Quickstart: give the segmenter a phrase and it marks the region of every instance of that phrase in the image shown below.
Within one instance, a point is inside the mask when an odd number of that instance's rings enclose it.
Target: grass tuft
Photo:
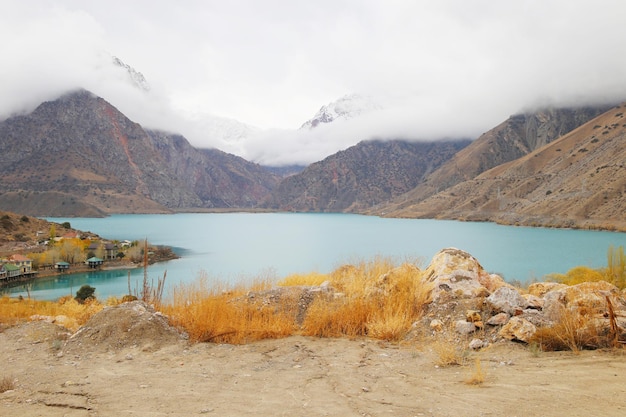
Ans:
[[[457,344],[451,341],[440,339],[433,343],[432,348],[436,356],[435,364],[442,367],[455,366],[460,366],[465,364],[466,356],[464,351]]]
[[[15,389],[15,383],[13,378],[6,376],[0,379],[0,393],[3,393],[7,391]]]
[[[578,311],[562,307],[559,312],[558,319],[552,326],[538,328],[529,343],[540,346],[543,351],[555,351],[570,350],[576,353],[584,349],[595,349],[608,346],[606,338],[601,335],[596,322],[588,315],[582,314]]]
[[[482,367],[480,359],[476,357],[474,364],[473,370],[469,377],[464,382],[469,385],[482,385],[485,381],[485,376],[486,378],[485,372]]]

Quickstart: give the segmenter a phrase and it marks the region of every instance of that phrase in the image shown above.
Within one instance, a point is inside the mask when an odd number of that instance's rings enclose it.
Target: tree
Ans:
[[[54,224],[51,224],[49,232],[49,245],[51,246],[54,244],[56,236],[56,228]]]
[[[85,284],[85,285],[81,286],[79,290],[77,291],[76,295],[75,300],[82,304],[86,301],[90,299],[95,299],[94,294],[96,289],[95,288]]]
[[[63,239],[61,243],[60,252],[60,257],[69,263],[73,264],[84,259],[83,256],[83,247],[82,242],[78,239]]]

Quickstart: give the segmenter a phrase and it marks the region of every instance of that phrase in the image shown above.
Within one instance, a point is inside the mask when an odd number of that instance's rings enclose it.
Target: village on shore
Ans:
[[[90,271],[125,268],[130,269],[140,266],[145,262],[149,264],[174,259],[178,257],[170,248],[150,245],[136,241],[125,240],[119,241],[106,240],[88,233],[82,233],[78,231],[68,231],[62,235],[39,242],[36,248],[32,252],[25,254],[18,250],[13,253],[0,254],[0,288],[12,286],[21,283],[26,283],[38,278],[48,277],[62,274],[86,272]]]

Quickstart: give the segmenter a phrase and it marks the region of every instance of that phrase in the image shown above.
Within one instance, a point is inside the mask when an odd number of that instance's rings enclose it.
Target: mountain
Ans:
[[[215,151],[201,151],[194,148],[182,136],[150,131],[131,121],[105,100],[81,89],[55,100],[43,103],[30,114],[11,118],[0,123],[0,150],[5,161],[0,166],[0,207],[5,210],[33,215],[84,216],[134,212],[167,212],[174,209],[244,207],[252,207],[261,200],[278,181],[278,177],[240,158]]]
[[[343,97],[333,102],[321,107],[319,111],[309,120],[304,123],[300,129],[311,129],[316,127],[321,123],[330,123],[336,120],[341,119],[345,120],[353,118],[372,111],[384,108],[375,102],[372,98],[357,94],[351,94]]]
[[[501,223],[541,226],[605,228],[626,229],[626,157],[626,105],[622,104],[607,111],[572,131],[515,160],[499,165],[427,198],[398,207],[389,214],[395,216],[496,221]]]
[[[153,145],[163,159],[165,165],[169,170],[174,178],[178,178],[201,202],[194,207],[217,208],[252,208],[267,196],[268,192],[277,185],[279,177],[271,173],[261,166],[247,161],[243,158],[214,149],[195,149],[183,136],[159,131],[146,130]],[[187,208],[195,206],[181,205],[173,208]]]
[[[151,88],[148,82],[145,78],[143,74],[124,62],[120,59],[118,57],[112,56],[112,61],[114,65],[120,67],[126,71],[128,78],[132,85],[133,85],[140,90],[145,91],[149,91]]]
[[[265,203],[264,207],[283,210],[337,212],[362,210],[386,201],[415,187],[424,177],[450,158],[461,149],[469,144],[470,140],[427,142],[411,142],[395,140],[393,141],[365,141],[328,157],[322,161],[309,165],[303,172],[284,178]]]
[[[397,212],[404,216],[410,213],[406,208],[459,183],[473,178],[485,171],[506,162],[512,161],[527,154],[573,130],[606,111],[613,105],[602,105],[562,108],[550,108],[514,115],[497,126],[482,135],[432,173],[414,189],[395,199],[380,210],[388,214]]]

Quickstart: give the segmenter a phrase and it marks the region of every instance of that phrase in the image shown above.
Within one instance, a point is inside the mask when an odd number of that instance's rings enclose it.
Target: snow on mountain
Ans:
[[[112,60],[113,64],[122,68],[126,70],[128,74],[129,78],[133,85],[141,90],[145,91],[149,91],[151,89],[149,84],[141,72],[139,72],[129,65],[123,62],[122,60],[115,56],[112,56]]]
[[[349,94],[333,102],[321,107],[314,117],[303,124],[300,129],[313,129],[321,123],[330,123],[338,119],[342,119],[347,120],[375,110],[379,110],[384,107],[376,102],[370,97],[357,94]]]

